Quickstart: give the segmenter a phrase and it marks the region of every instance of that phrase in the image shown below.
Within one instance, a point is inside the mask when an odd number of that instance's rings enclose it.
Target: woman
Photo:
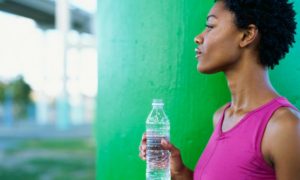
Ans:
[[[198,62],[197,71],[204,73],[214,73],[222,71],[226,76],[231,94],[231,102],[226,104],[215,112],[213,120],[215,129],[206,147],[199,160],[194,172],[190,170],[183,164],[179,150],[166,140],[162,140],[162,147],[171,152],[171,169],[172,179],[219,180],[271,180],[276,179],[283,180],[300,180],[300,112],[284,98],[279,95],[271,85],[268,74],[268,68],[273,68],[285,55],[289,51],[289,47],[293,44],[296,25],[295,20],[295,13],[291,4],[284,0],[219,0],[214,4],[207,17],[207,28],[194,39],[197,44],[196,55]],[[144,135],[140,147],[140,157],[145,160],[146,154],[146,135]]]

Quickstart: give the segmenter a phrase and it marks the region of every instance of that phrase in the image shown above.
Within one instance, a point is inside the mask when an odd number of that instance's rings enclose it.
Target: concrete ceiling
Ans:
[[[55,26],[55,2],[50,0],[0,0],[0,10],[10,13],[26,17],[35,20],[41,28],[45,29],[54,28]],[[70,11],[71,9],[71,28],[80,32],[92,33],[91,25],[92,21],[92,15],[87,12],[77,8],[71,6]]]

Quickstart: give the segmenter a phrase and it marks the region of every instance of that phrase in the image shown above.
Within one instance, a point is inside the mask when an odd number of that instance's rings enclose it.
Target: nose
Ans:
[[[199,45],[203,43],[203,38],[202,33],[198,35],[194,38],[194,42]]]

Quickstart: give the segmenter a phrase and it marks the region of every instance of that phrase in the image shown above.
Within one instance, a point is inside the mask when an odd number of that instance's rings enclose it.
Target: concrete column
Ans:
[[[68,43],[67,38],[70,27],[70,15],[69,4],[69,0],[56,0],[56,14],[55,18],[56,22],[56,27],[58,32],[59,40],[59,47],[60,45],[59,51],[63,68],[62,81],[62,90],[60,95],[57,101],[57,110],[58,114],[57,119],[57,127],[60,129],[64,129],[68,128],[69,124],[69,109],[68,96],[67,89],[66,85],[68,81],[67,72],[66,67],[67,69],[67,57]]]

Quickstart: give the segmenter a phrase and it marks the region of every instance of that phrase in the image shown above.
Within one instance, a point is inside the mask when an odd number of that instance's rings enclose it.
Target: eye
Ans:
[[[206,24],[205,25],[208,30],[214,29],[213,28],[213,26]]]

